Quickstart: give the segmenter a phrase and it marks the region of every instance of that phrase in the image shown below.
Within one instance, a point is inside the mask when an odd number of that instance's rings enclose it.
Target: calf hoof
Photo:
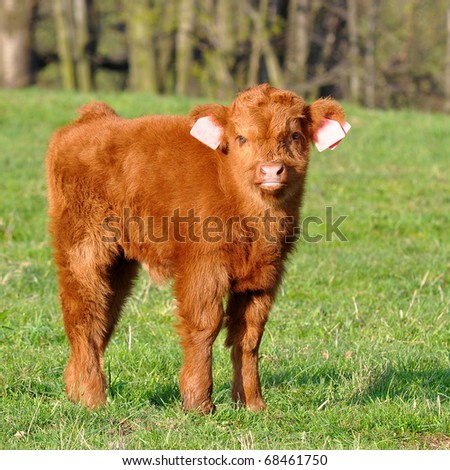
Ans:
[[[66,373],[66,394],[69,400],[74,403],[78,403],[92,410],[104,406],[106,402],[106,382],[102,374],[98,376],[92,377],[88,380],[81,379],[75,380],[69,367]]]
[[[76,404],[80,404],[91,410],[102,407],[106,404],[106,393],[99,391],[93,393],[81,387],[74,389],[74,387],[66,387],[66,395],[70,401]]]
[[[250,403],[246,403],[245,405],[248,410],[252,412],[258,412],[263,411],[266,409],[266,405],[264,401],[260,398]]]
[[[213,414],[216,410],[216,408],[211,399],[209,399],[204,401],[199,404],[192,401],[188,403],[187,400],[183,400],[182,407],[185,412],[193,412],[202,415]]]
[[[248,400],[244,400],[242,399],[240,394],[238,393],[233,393],[233,394],[232,398],[236,405],[237,406],[241,406],[252,412],[258,412],[263,411],[266,409],[266,405],[263,399],[260,397],[255,398],[253,401]]]

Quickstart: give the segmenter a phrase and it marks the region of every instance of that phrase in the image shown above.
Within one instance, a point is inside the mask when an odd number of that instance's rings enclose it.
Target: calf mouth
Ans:
[[[278,192],[287,186],[285,183],[281,183],[280,181],[266,181],[258,184],[262,192],[269,194],[273,194]]]

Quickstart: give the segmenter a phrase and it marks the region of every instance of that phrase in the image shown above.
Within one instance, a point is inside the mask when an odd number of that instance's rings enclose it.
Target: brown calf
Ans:
[[[229,107],[216,104],[196,106],[189,116],[150,116],[129,120],[120,117],[104,103],[91,103],[83,106],[76,121],[55,133],[49,145],[47,163],[50,230],[53,235],[65,329],[70,343],[70,356],[65,375],[67,396],[72,400],[93,407],[105,404],[106,381],[103,371],[103,355],[141,262],[155,279],[173,278],[179,318],[178,329],[184,354],[180,377],[180,388],[184,410],[213,411],[211,357],[213,343],[225,318],[233,367],[232,399],[252,410],[265,409],[258,371],[258,349],[268,315],[283,274],[283,266],[295,236],[308,162],[309,144],[324,119],[329,118],[344,124],[345,116],[339,104],[330,99],[321,99],[308,106],[294,93],[260,85],[241,92]],[[204,141],[215,140],[215,151],[189,134],[197,119],[206,116],[200,130]]]

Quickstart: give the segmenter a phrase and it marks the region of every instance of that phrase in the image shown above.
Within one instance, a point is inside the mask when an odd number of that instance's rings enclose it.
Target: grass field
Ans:
[[[334,217],[348,216],[340,227],[348,240],[300,244],[290,264],[260,348],[262,384],[269,410],[256,414],[233,408],[230,396],[231,366],[222,331],[214,348],[214,367],[216,414],[204,417],[182,413],[177,381],[181,355],[174,327],[175,313],[170,286],[157,289],[142,273],[105,357],[109,388],[107,408],[92,413],[69,403],[64,396],[63,374],[68,352],[58,300],[56,281],[47,232],[44,155],[51,132],[76,116],[75,109],[93,96],[35,90],[0,92],[0,297],[0,381],[1,449],[450,449],[450,276],[449,272],[450,182],[450,117],[413,112],[369,111],[347,106],[348,118],[354,128],[335,152],[312,152],[303,216],[324,217],[326,207],[333,207]],[[189,100],[132,94],[100,95],[127,118],[149,113],[186,113],[192,104]],[[325,233],[325,226],[317,226],[318,233]]]

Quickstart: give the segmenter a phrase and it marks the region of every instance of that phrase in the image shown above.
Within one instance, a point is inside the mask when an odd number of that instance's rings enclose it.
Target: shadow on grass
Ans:
[[[180,402],[181,400],[178,384],[174,381],[160,382],[153,383],[151,387],[143,383],[132,383],[124,381],[116,381],[108,385],[107,393],[114,399],[120,396],[127,400],[137,397],[139,402],[163,408],[171,406]]]
[[[351,401],[363,404],[377,400],[382,401],[395,398],[400,398],[404,400],[426,399],[434,402],[437,400],[442,401],[450,399],[450,369],[441,367],[424,370],[416,370],[415,366],[394,368],[390,363],[385,369],[374,375],[362,389],[354,393]]]
[[[179,387],[177,383],[165,383],[161,384],[157,384],[152,390],[148,390],[144,395],[145,399],[152,405],[162,407],[168,407],[181,402],[181,395],[180,397]]]
[[[344,371],[337,365],[328,364],[324,367],[311,373],[303,372],[287,367],[276,373],[266,370],[261,373],[263,393],[267,393],[269,389],[276,388],[283,394],[290,393],[289,390],[295,389],[299,392],[306,389],[316,389],[309,397],[309,402],[314,395],[313,405],[319,406],[328,398],[330,393],[337,399],[352,405],[363,405],[379,401],[384,401],[398,398],[405,401],[422,400],[428,400],[433,404],[438,400],[442,403],[450,400],[450,369],[439,364],[418,370],[418,364],[409,364],[398,366],[389,363],[382,366],[367,367],[363,372],[358,368],[348,368]],[[163,408],[179,404],[181,399],[177,377],[157,380],[150,385],[141,383],[114,382],[108,385],[108,393],[113,397],[120,395],[124,397],[133,393],[133,388],[138,386],[137,395],[140,402]],[[214,392],[215,400],[221,402],[231,393],[231,377],[230,381],[215,383]]]
[[[404,365],[397,367],[391,364],[386,364],[383,368],[377,367],[366,369],[364,376],[360,370],[348,370],[344,372],[336,367],[328,367],[310,374],[306,372],[300,374],[289,369],[277,374],[263,374],[263,388],[277,387],[281,388],[285,387],[303,389],[307,387],[315,387],[328,394],[332,390],[334,395],[351,404],[364,404],[398,398],[406,401],[422,399],[442,402],[450,400],[450,369],[439,365],[419,370],[417,364]],[[325,395],[318,390],[319,402]]]

